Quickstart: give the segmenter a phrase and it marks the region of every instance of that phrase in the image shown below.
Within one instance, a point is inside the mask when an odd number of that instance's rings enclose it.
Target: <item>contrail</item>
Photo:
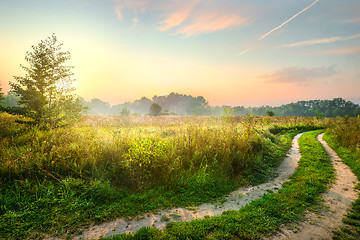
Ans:
[[[294,15],[290,18],[278,26],[274,28],[260,37],[254,45],[249,48],[245,50],[238,54],[239,55],[241,55],[247,52],[252,49],[255,44],[263,39],[269,35],[273,32],[279,29],[295,18],[302,13],[306,11],[319,1],[320,0],[315,0],[315,1],[305,8],[296,14]]]
[[[238,54],[239,56],[244,54],[250,50],[251,50],[252,47],[249,48],[243,51]]]
[[[332,42],[345,41],[360,38],[360,34],[354,34],[356,35],[346,36],[338,36],[327,38],[320,39],[316,39],[304,41],[294,43],[290,44],[283,45],[282,47],[294,47],[305,46],[309,46],[319,44],[334,43]]]
[[[277,27],[273,29],[259,38],[258,41],[260,41],[273,32],[279,29],[292,20],[302,13],[309,9],[310,8],[316,3],[320,0],[315,0],[314,2],[307,7],[303,9],[303,10],[299,12],[283,23]]]

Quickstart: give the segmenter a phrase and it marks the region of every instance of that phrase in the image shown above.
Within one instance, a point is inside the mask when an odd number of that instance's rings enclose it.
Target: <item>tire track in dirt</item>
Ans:
[[[241,188],[231,193],[225,198],[225,202],[209,203],[205,203],[193,208],[177,208],[169,210],[163,210],[156,213],[149,213],[141,215],[131,219],[122,218],[109,222],[104,223],[100,225],[93,226],[83,232],[83,234],[75,237],[74,239],[97,239],[101,237],[108,237],[118,234],[135,232],[145,226],[154,226],[159,229],[164,229],[168,222],[183,221],[189,221],[193,219],[209,216],[221,215],[224,211],[231,210],[237,210],[254,200],[263,197],[264,194],[270,192],[278,192],[284,182],[289,180],[289,178],[295,171],[301,156],[299,150],[298,140],[302,134],[297,134],[292,141],[292,147],[289,151],[287,156],[276,170],[277,177],[268,182],[253,187]]]
[[[357,177],[353,174],[351,170],[338,156],[334,150],[330,148],[326,142],[322,138],[324,134],[320,134],[317,138],[324,147],[329,156],[332,163],[336,171],[336,181],[328,191],[323,195],[324,203],[327,209],[322,210],[318,213],[307,213],[305,217],[305,221],[301,222],[298,226],[292,229],[288,227],[283,227],[279,233],[271,239],[278,240],[290,239],[299,240],[332,239],[333,231],[336,230],[343,225],[342,220],[345,216],[347,212],[351,207],[352,202],[357,199],[357,192],[355,188],[358,181]]]

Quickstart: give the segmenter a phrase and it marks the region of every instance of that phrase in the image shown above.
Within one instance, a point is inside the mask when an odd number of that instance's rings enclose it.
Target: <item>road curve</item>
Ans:
[[[324,203],[327,209],[322,210],[318,213],[309,213],[305,216],[305,220],[296,227],[291,229],[287,227],[283,227],[279,233],[271,239],[282,240],[288,239],[297,240],[307,240],[328,239],[332,239],[333,231],[336,230],[343,225],[342,220],[345,216],[347,212],[351,207],[352,202],[357,199],[357,192],[355,187],[358,182],[357,178],[346,164],[344,164],[333,149],[329,147],[327,143],[322,138],[324,134],[320,134],[317,138],[324,147],[330,158],[336,172],[336,181],[328,191],[323,194]]]

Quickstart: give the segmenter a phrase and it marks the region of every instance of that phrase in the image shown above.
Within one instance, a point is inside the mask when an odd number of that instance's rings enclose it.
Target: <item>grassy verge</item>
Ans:
[[[211,201],[226,194],[242,185],[257,184],[270,178],[273,169],[280,163],[291,144],[291,132],[284,135],[274,135],[268,129],[271,125],[286,126],[296,126],[300,118],[266,118],[254,117],[234,118],[224,122],[222,118],[150,118],[142,117],[136,118],[106,117],[102,119],[88,116],[76,126],[47,131],[21,124],[15,121],[17,117],[0,113],[0,238],[13,239],[42,237],[43,233],[70,237],[78,233],[79,228],[121,217],[132,216],[162,208],[170,208],[178,206],[189,206]],[[313,119],[306,119],[307,124],[314,124]]]
[[[204,219],[194,220],[190,222],[169,223],[164,231],[149,227],[143,228],[134,234],[126,234],[115,236],[109,239],[217,239],[258,239],[272,234],[277,230],[281,224],[295,222],[300,219],[305,210],[310,208],[319,203],[321,199],[320,194],[324,192],[333,180],[334,170],[323,147],[316,139],[316,135],[322,131],[306,132],[299,140],[302,157],[299,163],[299,167],[289,182],[284,183],[284,188],[280,190],[278,194],[267,194],[261,199],[255,201],[238,211],[228,211],[219,216]]]
[[[334,232],[333,239],[340,240],[346,239],[347,240],[351,240],[360,239],[360,193],[358,198],[353,204],[352,208],[347,215],[343,220],[345,226],[340,228],[338,231]],[[323,137],[331,147],[336,151],[339,156],[352,170],[356,176],[360,179],[360,149],[352,148],[352,150],[350,146],[345,146],[347,147],[342,146],[336,141],[336,137],[332,131],[328,131],[330,132]],[[360,183],[355,187],[360,191]]]

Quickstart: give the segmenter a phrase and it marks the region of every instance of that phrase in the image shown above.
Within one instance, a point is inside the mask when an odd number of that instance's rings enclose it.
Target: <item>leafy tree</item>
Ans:
[[[125,117],[130,116],[130,112],[131,113],[129,109],[125,107],[124,107],[121,112],[120,115]]]
[[[273,111],[268,110],[266,113],[266,115],[271,117],[275,115]]]
[[[149,115],[152,116],[159,116],[161,114],[162,108],[158,103],[155,103],[151,104],[151,105],[149,109]]]
[[[27,51],[25,59],[30,66],[28,67],[20,65],[26,72],[24,77],[18,76],[14,76],[16,83],[10,83],[11,88],[14,93],[20,97],[19,103],[25,108],[27,115],[33,118],[37,124],[44,126],[48,126],[52,128],[73,122],[79,118],[83,109],[79,98],[73,94],[74,89],[72,86],[73,80],[72,78],[73,74],[70,70],[74,67],[64,65],[70,58],[70,53],[67,51],[61,51],[62,44],[58,44],[55,34],[54,34],[36,45],[32,46],[32,52]]]

